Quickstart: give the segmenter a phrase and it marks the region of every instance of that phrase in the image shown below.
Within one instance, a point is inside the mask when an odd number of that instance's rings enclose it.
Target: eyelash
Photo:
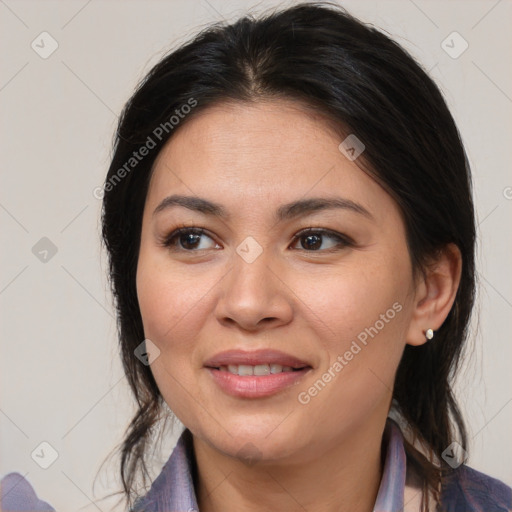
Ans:
[[[307,252],[330,252],[347,247],[351,247],[355,246],[354,241],[346,235],[322,228],[309,227],[302,230],[293,237],[292,245],[302,238],[309,235],[317,234],[338,240],[337,246],[329,249],[319,250],[298,249]],[[183,226],[175,230],[170,234],[162,239],[161,244],[165,247],[170,248],[173,250],[184,252],[198,252],[200,250],[176,249],[178,236],[189,234],[193,234],[198,236],[205,235],[213,240],[213,238],[209,236],[204,228],[192,227],[187,227]]]

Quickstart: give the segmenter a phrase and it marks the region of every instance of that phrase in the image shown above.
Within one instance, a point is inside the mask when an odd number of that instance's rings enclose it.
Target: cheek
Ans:
[[[197,276],[191,277],[156,260],[142,256],[139,261],[139,266],[137,274],[137,294],[146,337],[155,342],[161,350],[166,352],[179,351],[181,346],[191,347],[190,341],[200,328],[201,324],[199,320],[206,301],[206,295],[211,285],[209,279]]]
[[[348,410],[362,414],[371,409],[391,392],[395,375],[405,344],[405,336],[411,313],[409,294],[410,284],[407,261],[403,262],[382,259],[372,263],[367,259],[359,268],[351,266],[349,270],[314,279],[310,277],[303,282],[301,298],[308,307],[303,310],[312,317],[306,323],[315,321],[324,334],[323,340],[320,331],[315,334],[321,340],[328,356],[324,358],[318,376],[327,386],[317,380],[313,385],[314,389],[301,389],[305,402],[311,397],[311,405],[317,418],[325,417],[323,413],[331,415],[334,424],[344,419]],[[396,265],[402,269],[398,273]]]
[[[189,278],[175,268],[170,268],[168,262],[162,262],[154,253],[146,254],[141,251],[137,273],[137,293],[144,329],[145,337],[155,343],[160,351],[159,355],[151,365],[151,370],[164,400],[180,419],[190,425],[194,424],[195,415],[189,417],[191,400],[188,391],[194,389],[194,366],[196,346],[203,322],[201,319],[204,314],[205,296],[211,286],[206,279]]]
[[[149,230],[143,227],[142,236],[137,268],[136,279],[137,296],[146,337],[158,344],[160,349],[166,337],[164,333],[171,333],[174,328],[185,314],[190,300],[189,294],[193,288],[187,286],[177,269],[172,267],[170,258],[166,255],[166,251],[154,245]]]
[[[407,322],[406,305],[410,283],[403,265],[400,272],[395,272],[391,261],[372,262],[366,259],[360,266],[350,265],[345,268],[297,279],[293,287],[303,303],[307,306],[303,311],[311,316],[311,320],[325,327],[329,349],[332,355],[339,350],[343,350],[347,342],[359,338],[363,341],[368,332],[374,333],[376,328],[381,339],[393,338],[403,331]]]

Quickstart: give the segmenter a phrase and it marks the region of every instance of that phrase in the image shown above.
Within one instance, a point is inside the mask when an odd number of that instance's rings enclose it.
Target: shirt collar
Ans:
[[[136,501],[132,512],[198,512],[198,507],[194,488],[193,475],[195,462],[193,452],[192,434],[187,428],[182,434],[168,461],[165,465],[146,496]],[[373,512],[402,512],[404,508],[404,495],[406,475],[406,457],[402,434],[399,427],[392,419],[388,418],[386,424],[383,439],[383,450],[385,450],[385,461],[380,485]]]
[[[383,447],[386,451],[384,466],[380,485],[374,508],[374,512],[401,512],[404,508],[404,496],[406,477],[406,456],[403,436],[399,427],[392,419],[388,418],[386,424],[383,439]]]

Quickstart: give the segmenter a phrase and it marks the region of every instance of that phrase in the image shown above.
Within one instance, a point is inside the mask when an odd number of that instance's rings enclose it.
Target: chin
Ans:
[[[291,457],[307,445],[307,440],[301,439],[299,434],[301,429],[295,429],[292,424],[285,425],[287,420],[283,421],[286,416],[278,418],[273,417],[271,422],[266,415],[259,415],[258,421],[251,422],[250,418],[245,417],[233,422],[226,421],[223,425],[225,429],[220,428],[213,430],[211,422],[207,427],[196,430],[191,429],[196,436],[218,451],[228,456],[236,458],[250,465],[260,463],[282,461]]]

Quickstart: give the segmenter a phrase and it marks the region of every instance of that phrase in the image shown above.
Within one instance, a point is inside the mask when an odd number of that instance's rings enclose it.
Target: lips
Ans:
[[[274,350],[266,349],[251,352],[236,350],[225,351],[214,356],[205,362],[204,366],[210,368],[221,369],[221,367],[238,366],[250,366],[255,367],[265,365],[279,365],[284,368],[288,367],[293,370],[302,369],[308,367],[312,367],[308,363],[286,353]]]
[[[227,394],[240,398],[261,398],[276,394],[297,383],[312,369],[311,365],[307,362],[285,353],[273,350],[262,350],[250,352],[237,350],[233,350],[220,353],[205,362],[204,366],[208,371],[216,385]]]

